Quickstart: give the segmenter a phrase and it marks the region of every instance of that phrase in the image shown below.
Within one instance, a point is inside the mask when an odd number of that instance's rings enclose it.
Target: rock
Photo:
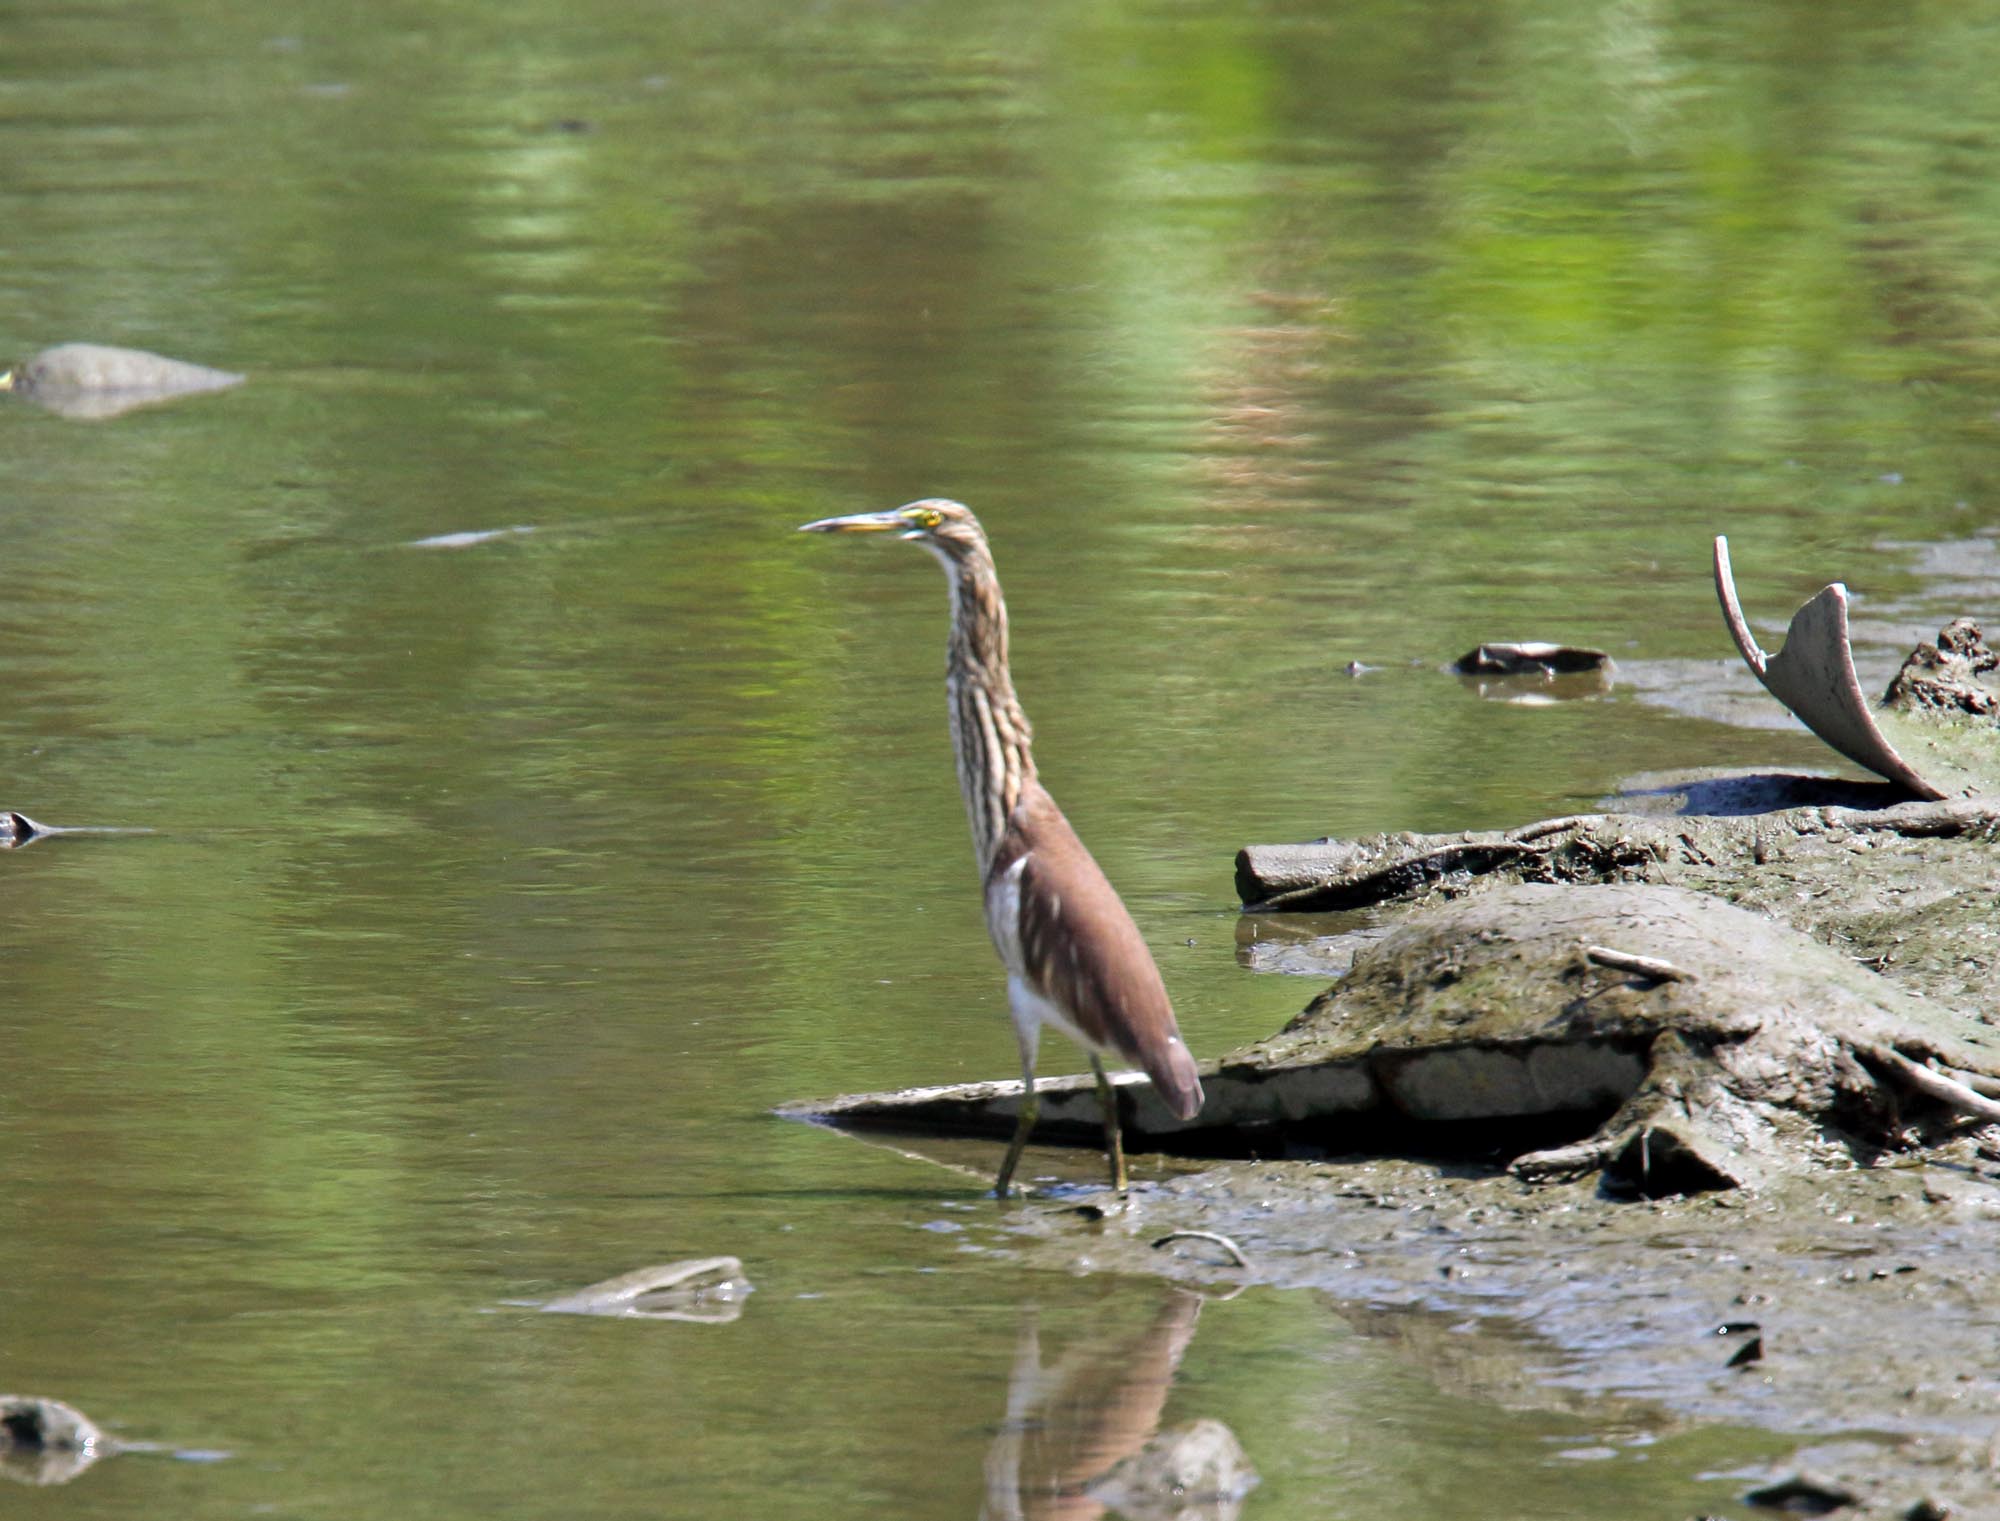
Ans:
[[[1118,1463],[1108,1474],[1087,1486],[1084,1493],[1134,1521],[1229,1521],[1240,1513],[1242,1501],[1260,1480],[1235,1434],[1219,1420],[1203,1418],[1158,1432],[1139,1452]]]
[[[0,1394],[0,1475],[37,1486],[67,1483],[109,1450],[110,1442],[93,1422],[74,1407],[47,1397]]]
[[[2000,714],[2000,658],[1986,646],[1978,624],[1969,618],[1958,618],[1941,630],[1936,643],[1920,643],[1907,659],[1885,692],[1884,704],[1914,713],[1949,715],[1955,717],[1993,717]]]
[[[0,391],[13,391],[65,417],[88,420],[102,419],[179,396],[224,389],[240,384],[244,375],[175,360],[144,351],[84,343],[66,343],[46,350],[0,373]]]

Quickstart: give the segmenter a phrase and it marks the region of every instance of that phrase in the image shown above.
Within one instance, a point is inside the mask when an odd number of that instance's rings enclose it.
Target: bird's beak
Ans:
[[[870,533],[894,531],[907,528],[909,524],[897,510],[827,518],[801,525],[800,532],[839,533]]]

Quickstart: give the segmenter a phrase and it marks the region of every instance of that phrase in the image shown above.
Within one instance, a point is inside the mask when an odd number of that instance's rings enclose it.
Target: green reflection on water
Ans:
[[[161,839],[54,842],[0,860],[8,1002],[5,1383],[65,1395],[138,1435],[238,1451],[222,1469],[105,1464],[61,1496],[70,1510],[391,1509],[417,1485],[435,1508],[781,1510],[973,1511],[1023,1300],[1141,1290],[1049,1288],[913,1229],[970,1192],[949,1175],[761,1118],[782,1097],[1005,1072],[1013,1059],[943,735],[940,586],[922,561],[810,554],[792,524],[940,492],[971,500],[995,537],[1042,772],[1135,908],[1202,1055],[1269,1031],[1312,990],[1236,967],[1229,856],[1251,839],[1501,824],[1594,801],[1633,770],[1820,758],[1804,738],[1684,719],[1630,697],[1537,710],[1478,703],[1435,668],[1486,637],[1572,639],[1638,662],[1727,658],[1706,580],[1706,536],[1730,532],[1747,604],[1779,616],[1828,578],[1897,593],[1913,578],[1871,547],[1990,528],[1999,32],[1974,10],[1614,5],[621,6],[125,7],[16,16],[0,83],[0,336],[18,353],[76,337],[251,371],[242,390],[91,426],[7,406],[0,735],[8,804],[57,823],[153,823]],[[1190,1358],[1269,1476],[1255,1513],[1380,1513],[1413,1474],[1507,1461],[1603,1508],[1692,1510],[1705,1437],[1645,1462],[1568,1463],[1532,1445],[1578,1426],[1457,1403],[1273,1299],[1246,1331],[1212,1314]],[[669,1337],[478,1310],[675,1254],[736,1252],[766,1289],[736,1325]],[[1407,1404],[1364,1473],[1318,1465],[1309,1411],[1394,1384]],[[1479,1487],[1425,1496],[1430,1515],[1493,1515]],[[403,547],[442,532],[533,528],[456,551]]]

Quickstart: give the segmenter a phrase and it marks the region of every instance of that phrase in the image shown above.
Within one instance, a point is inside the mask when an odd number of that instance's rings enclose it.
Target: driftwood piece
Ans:
[[[1237,888],[1247,905],[1258,911],[1325,911],[1360,907],[1413,893],[1456,875],[1482,875],[1539,853],[1528,843],[1496,833],[1460,836],[1385,835],[1354,843],[1328,840],[1297,846],[1247,846],[1237,856]]]
[[[1887,808],[1793,808],[1774,814],[1663,818],[1633,813],[1576,814],[1504,831],[1472,831],[1432,835],[1396,833],[1293,844],[1247,845],[1236,853],[1235,887],[1247,911],[1323,912],[1372,906],[1413,895],[1442,882],[1496,875],[1542,881],[1656,880],[1681,857],[1720,866],[1729,859],[1744,880],[1800,839],[1882,835],[1989,843],[2000,836],[2000,798],[1909,803]]]
[[[1866,1062],[1881,1068],[1914,1091],[1960,1112],[1988,1122],[2000,1123],[2000,1103],[1979,1093],[1968,1083],[1913,1061],[1892,1047],[1863,1043],[1856,1046],[1856,1051]]]
[[[1606,947],[1590,945],[1581,948],[1585,959],[1595,965],[1632,973],[1656,982],[1693,980],[1693,974],[1664,959],[1630,953]]]
[[[1532,642],[1490,642],[1477,646],[1447,667],[1468,690],[1485,699],[1521,705],[1539,705],[1605,696],[1612,688],[1612,667],[1609,656],[1601,650]]]
[[[1247,1270],[1252,1267],[1249,1258],[1232,1238],[1217,1232],[1200,1230],[1183,1229],[1169,1232],[1152,1241],[1152,1247],[1156,1250],[1180,1240],[1200,1240],[1216,1245],[1228,1255],[1236,1266]]]

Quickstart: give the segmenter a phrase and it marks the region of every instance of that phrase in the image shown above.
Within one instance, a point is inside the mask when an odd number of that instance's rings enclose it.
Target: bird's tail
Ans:
[[[1174,1115],[1184,1121],[1193,1119],[1202,1108],[1204,1097],[1195,1062],[1184,1042],[1175,1036],[1144,1065],[1151,1083]]]

